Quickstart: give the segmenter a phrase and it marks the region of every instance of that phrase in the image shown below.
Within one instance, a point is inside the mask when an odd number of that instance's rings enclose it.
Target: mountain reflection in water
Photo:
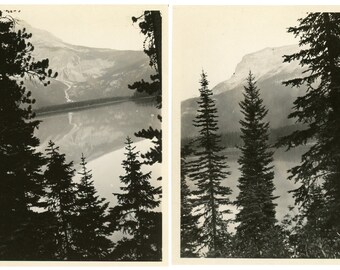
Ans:
[[[157,128],[161,126],[157,118],[158,110],[149,102],[142,102],[126,101],[128,102],[117,103],[112,105],[67,113],[63,113],[39,118],[41,121],[39,128],[36,132],[36,136],[40,139],[41,143],[39,150],[44,153],[49,140],[54,141],[56,145],[60,147],[60,152],[65,153],[68,161],[74,161],[76,166],[79,163],[82,152],[87,157],[88,161],[95,159],[105,154],[124,147],[124,142],[129,135],[135,143],[141,139],[134,136],[135,132],[150,126]]]

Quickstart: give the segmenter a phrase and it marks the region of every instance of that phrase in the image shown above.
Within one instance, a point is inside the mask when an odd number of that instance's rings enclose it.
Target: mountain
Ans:
[[[22,20],[19,24],[19,28],[25,27],[28,33],[32,33],[32,37],[30,41],[34,46],[33,56],[37,60],[48,58],[52,70],[58,72],[58,76],[55,80],[51,80],[51,86],[45,87],[31,80],[26,81],[27,88],[32,91],[33,97],[37,99],[36,108],[44,107],[74,101],[80,101],[100,98],[120,96],[130,96],[134,94],[134,91],[128,89],[128,85],[141,79],[148,80],[151,73],[153,73],[149,65],[149,60],[143,51],[118,50],[99,48],[93,48],[69,44],[65,42],[46,31],[32,27]]]
[[[295,121],[286,117],[290,113],[295,99],[307,90],[303,87],[298,89],[284,86],[282,82],[286,80],[301,76],[303,71],[297,62],[287,63],[282,63],[282,56],[291,54],[299,51],[298,45],[291,45],[275,48],[266,48],[260,51],[245,55],[237,66],[234,73],[231,78],[218,84],[212,89],[217,106],[219,117],[219,125],[222,133],[236,132],[240,129],[239,121],[242,117],[240,110],[239,103],[243,98],[243,89],[250,70],[254,75],[262,97],[266,106],[269,110],[266,120],[270,122],[271,128],[277,128],[294,124]],[[181,124],[182,130],[182,134],[190,134],[191,137],[197,134],[196,128],[191,124],[196,114],[197,108],[197,98],[192,98],[182,102],[181,107],[182,120]]]

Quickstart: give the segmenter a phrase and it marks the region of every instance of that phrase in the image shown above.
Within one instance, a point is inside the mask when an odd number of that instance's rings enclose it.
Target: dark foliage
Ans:
[[[268,112],[264,105],[262,100],[254,78],[250,71],[247,81],[247,85],[244,88],[244,100],[240,102],[241,111],[244,115],[244,119],[240,121],[241,127],[241,137],[244,143],[241,148],[241,155],[238,161],[240,165],[241,176],[239,179],[239,186],[240,192],[235,203],[240,210],[236,216],[236,220],[239,224],[237,229],[235,245],[236,251],[236,256],[243,257],[280,257],[285,255],[280,252],[280,239],[277,232],[275,214],[275,208],[273,192],[275,188],[273,183],[274,175],[272,163],[273,159],[273,152],[269,151],[268,138],[269,123],[264,122],[264,118]]]
[[[218,130],[217,111],[214,100],[211,98],[212,92],[208,87],[207,74],[202,71],[200,85],[200,98],[198,102],[199,107],[193,125],[199,129],[199,135],[195,142],[196,142],[200,149],[194,152],[195,159],[189,162],[188,175],[191,180],[195,182],[196,188],[192,193],[194,197],[193,202],[193,207],[195,207],[195,217],[202,220],[202,225],[200,225],[197,240],[201,248],[208,248],[208,256],[214,257],[223,256],[227,253],[226,248],[228,235],[227,228],[227,222],[222,215],[231,212],[226,208],[230,203],[228,196],[231,192],[230,188],[221,185],[221,181],[226,179],[230,173],[227,170],[226,157],[219,153],[225,148],[220,146],[220,136],[217,134]]]
[[[48,77],[56,76],[48,67],[48,60],[34,61],[32,54],[34,47],[29,41],[31,34],[27,33],[25,29],[15,31],[16,22],[11,15],[12,11],[0,11],[0,90],[0,158],[1,162],[0,171],[0,258],[20,260],[36,258],[44,252],[41,248],[42,235],[39,229],[35,230],[31,228],[40,228],[40,224],[34,223],[39,221],[38,214],[32,212],[34,208],[43,206],[40,199],[43,194],[41,168],[44,164],[44,160],[41,154],[34,150],[39,145],[39,141],[34,135],[34,130],[39,126],[39,121],[34,120],[35,115],[32,111],[32,106],[35,102],[30,91],[27,91],[23,83],[24,78],[36,79],[45,85],[49,85]]]
[[[76,212],[75,203],[75,198],[76,186],[72,181],[75,171],[73,168],[73,162],[66,163],[64,154],[59,154],[59,147],[56,147],[54,143],[50,141],[46,150],[47,152],[47,167],[44,174],[45,178],[47,205],[47,210],[54,216],[51,220],[55,225],[54,229],[50,232],[54,235],[55,243],[55,258],[59,260],[71,260],[76,258],[76,253],[74,243],[74,224]]]
[[[196,250],[198,246],[197,240],[198,234],[198,218],[193,215],[193,207],[191,199],[191,192],[187,184],[188,166],[186,158],[193,152],[188,145],[181,148],[181,184],[180,188],[181,194],[181,201],[180,199],[181,211],[180,213],[181,217],[181,228],[180,232],[181,236],[181,257],[198,257]]]
[[[340,69],[339,65],[340,57],[340,13],[309,13],[306,17],[299,20],[299,26],[289,28],[288,32],[300,38],[299,45],[303,47],[299,52],[284,57],[284,62],[299,61],[301,66],[306,67],[303,76],[284,82],[286,86],[299,87],[306,84],[307,88],[307,94],[298,98],[294,102],[293,112],[288,116],[306,125],[306,129],[294,132],[282,139],[279,145],[286,145],[289,149],[313,141],[311,148],[302,156],[301,164],[290,170],[290,178],[301,184],[293,193],[296,201],[302,212],[302,218],[306,218],[306,228],[315,226],[313,232],[324,231],[330,232],[329,236],[318,236],[322,238],[326,237],[339,239],[338,231],[340,230],[340,180]],[[339,247],[334,244],[334,251],[328,252],[327,257],[339,256]],[[318,212],[318,216],[313,215]]]
[[[143,45],[144,51],[150,60],[149,64],[156,72],[155,74],[150,76],[151,82],[147,82],[142,79],[142,80],[128,86],[131,89],[141,93],[146,93],[156,98],[156,107],[161,110],[162,106],[162,19],[160,11],[145,11],[144,14],[138,17],[132,17],[132,21],[135,23],[139,20],[139,26],[142,34],[146,36]],[[146,164],[162,163],[162,131],[151,127],[143,130],[135,133],[136,136],[152,140],[154,144],[146,154],[142,154],[141,156],[146,159]],[[157,115],[160,122],[162,120],[161,115]]]
[[[130,89],[137,90],[138,92],[145,93],[156,96],[157,108],[161,109],[162,105],[162,19],[161,15],[159,11],[145,11],[143,15],[142,15],[137,18],[132,16],[132,21],[135,23],[139,21],[139,26],[142,34],[146,36],[143,44],[144,52],[148,56],[150,60],[149,65],[156,70],[156,74],[150,76],[151,82],[146,82],[143,80],[136,82],[132,85],[128,85]]]
[[[139,159],[139,154],[132,145],[132,140],[128,137],[126,143],[126,159],[121,163],[125,171],[125,175],[119,177],[123,185],[120,189],[123,193],[114,194],[118,200],[118,205],[110,209],[111,219],[111,226],[114,231],[120,231],[126,236],[116,244],[115,248],[111,256],[113,260],[133,260],[140,261],[161,260],[162,251],[161,234],[162,229],[161,213],[157,213],[152,211],[155,207],[159,206],[160,202],[158,198],[161,192],[160,188],[155,188],[150,184],[151,172],[144,174],[141,170],[142,165]]]
[[[107,214],[108,202],[105,202],[105,199],[99,197],[93,183],[91,171],[87,169],[87,161],[82,153],[81,162],[81,170],[79,173],[81,176],[81,181],[77,186],[77,190],[75,203],[76,207],[76,216],[74,224],[74,234],[73,238],[76,251],[79,260],[101,260],[105,259],[109,252],[112,245],[111,241],[106,237],[109,237],[111,233],[108,226],[109,218]]]

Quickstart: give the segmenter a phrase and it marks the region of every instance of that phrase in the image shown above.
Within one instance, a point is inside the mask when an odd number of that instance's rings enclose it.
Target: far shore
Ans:
[[[49,106],[40,108],[35,111],[37,117],[50,116],[57,114],[77,111],[84,110],[91,108],[95,108],[109,105],[131,101],[141,101],[146,100],[151,102],[152,96],[136,97],[130,96],[132,97],[113,97],[97,99],[83,101],[73,102]]]

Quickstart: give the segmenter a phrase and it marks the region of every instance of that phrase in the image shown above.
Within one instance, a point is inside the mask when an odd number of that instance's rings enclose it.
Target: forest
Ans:
[[[313,12],[298,20],[298,25],[290,27],[286,30],[298,40],[300,50],[295,53],[283,56],[283,62],[288,63],[296,60],[303,69],[302,76],[281,82],[287,87],[299,88],[303,86],[307,89],[304,95],[297,97],[293,104],[283,104],[283,106],[292,106],[292,111],[287,117],[294,120],[297,125],[283,129],[272,129],[265,117],[272,112],[265,107],[255,76],[250,71],[243,88],[243,99],[238,105],[243,117],[240,122],[240,131],[221,135],[218,124],[225,119],[219,117],[214,93],[210,89],[206,71],[202,71],[201,76],[196,115],[192,123],[199,135],[191,139],[182,139],[181,152],[181,177],[180,254],[182,258],[321,258],[334,259],[340,257],[340,98],[340,13]],[[273,156],[276,151],[292,151],[301,146],[305,146],[306,151],[300,155],[300,163],[288,171],[289,178],[284,180],[294,182],[296,187],[289,191],[294,200],[294,205],[287,208],[283,221],[276,218],[277,196],[274,196],[276,175],[274,171]],[[237,183],[239,191],[235,199],[230,199],[234,191],[228,185],[228,178],[235,173],[228,164],[227,147],[236,147],[240,152],[237,162],[240,176]]]
[[[59,75],[49,67],[49,59],[35,61],[33,54],[35,47],[30,41],[32,34],[23,29],[18,28],[16,16],[20,15],[20,10],[0,10],[0,152],[0,260],[55,261],[162,261],[162,213],[154,209],[161,205],[162,191],[161,187],[154,187],[149,181],[155,176],[150,172],[143,172],[143,166],[162,162],[162,131],[151,126],[141,130],[136,130],[135,134],[126,134],[125,149],[125,159],[118,165],[124,169],[125,173],[119,177],[120,193],[113,193],[111,198],[100,198],[93,182],[98,180],[88,167],[87,157],[82,154],[78,166],[80,170],[76,171],[74,161],[69,162],[52,139],[44,152],[37,151],[41,141],[33,134],[42,121],[36,119],[35,100],[31,91],[26,90],[25,81],[30,80],[45,86],[47,91],[51,80]],[[162,17],[160,11],[145,11],[138,17],[132,17],[132,24],[137,24],[139,30],[145,38],[143,45],[145,54],[150,58],[149,64],[154,72],[148,81],[140,80],[128,86],[135,96],[153,97],[153,103],[160,111],[162,106],[162,75],[161,64]],[[131,136],[150,140],[153,146],[144,154],[137,151]],[[120,240],[114,242],[112,236],[115,232],[122,235]],[[118,201],[114,207],[108,206],[113,197]],[[75,175],[80,176],[80,182],[75,181]],[[113,165],[120,161],[112,160]],[[158,115],[159,122],[162,116]]]

